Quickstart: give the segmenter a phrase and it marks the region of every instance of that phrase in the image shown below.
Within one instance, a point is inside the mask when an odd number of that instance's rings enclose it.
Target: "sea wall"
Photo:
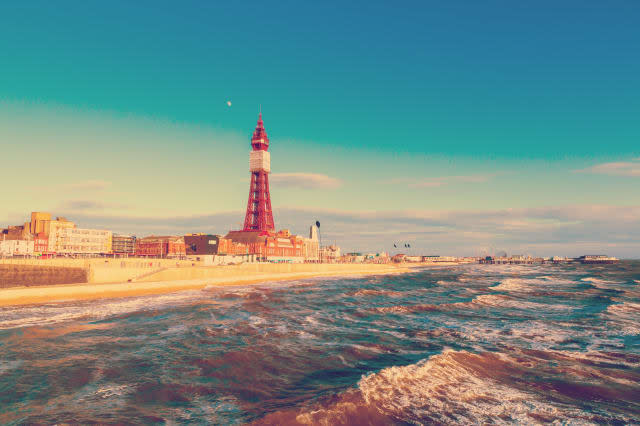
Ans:
[[[36,285],[26,279],[16,279],[17,274],[21,277],[31,274],[28,279],[40,285],[86,282],[93,283],[106,283],[125,282],[154,273],[169,267],[193,267],[196,262],[167,259],[115,258],[76,259],[68,258],[40,259],[20,259],[9,258],[0,260],[0,266],[10,268],[0,271],[0,281],[10,279],[21,283],[20,285]],[[70,274],[64,270],[70,269],[79,269],[84,271],[84,281],[77,281],[75,275],[72,282],[62,278]],[[9,269],[16,271],[9,275]],[[54,282],[47,282],[50,278]],[[51,272],[60,269],[57,273]]]
[[[0,260],[0,286],[42,285],[80,283],[93,283],[97,284],[108,283],[147,282],[189,280],[216,278],[235,278],[245,276],[258,277],[272,274],[287,273],[315,273],[331,275],[341,273],[366,273],[387,272],[396,265],[362,264],[287,264],[253,263],[234,265],[203,266],[197,262],[162,259],[103,259],[8,259]]]
[[[257,277],[264,275],[283,273],[319,273],[336,274],[341,272],[350,273],[362,272],[364,274],[369,274],[379,272],[387,272],[395,267],[391,265],[375,264],[280,264],[256,263],[254,264],[248,264],[206,267],[197,266],[193,267],[176,267],[166,268],[138,279],[135,281],[144,282],[186,280],[214,278],[248,276]]]
[[[22,265],[0,264],[0,288],[26,286],[64,284],[83,283],[87,282],[87,269],[80,267],[37,266],[33,265]]]

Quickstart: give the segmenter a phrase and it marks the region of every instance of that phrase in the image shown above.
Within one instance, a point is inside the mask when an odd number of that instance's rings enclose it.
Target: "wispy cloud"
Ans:
[[[279,186],[308,189],[334,189],[342,186],[343,182],[339,179],[322,174],[308,173],[274,173],[270,175],[270,182]]]
[[[69,189],[80,190],[104,190],[110,187],[112,184],[111,182],[102,180],[87,180],[85,181],[75,182],[64,186]]]
[[[101,201],[86,199],[76,199],[74,200],[69,200],[65,201],[60,204],[59,209],[67,214],[72,213],[98,210],[115,209],[126,209],[128,206],[120,204],[105,203]]]
[[[534,208],[485,210],[481,211],[457,210],[441,211],[431,210],[375,211],[346,211],[331,209],[278,208],[274,212],[277,228],[289,228],[293,233],[306,234],[309,226],[317,220],[321,222],[322,239],[326,243],[338,242],[345,250],[393,250],[393,242],[410,242],[415,253],[438,254],[474,255],[487,254],[487,246],[503,249],[510,253],[530,253],[536,255],[559,255],[576,256],[590,252],[605,251],[609,254],[624,257],[638,257],[640,250],[640,206],[573,205]],[[66,215],[81,226],[97,227],[141,236],[159,232],[180,234],[192,232],[207,232],[224,234],[231,229],[241,229],[244,212],[240,210],[197,216],[150,217],[114,216],[89,210]]]
[[[484,183],[503,173],[490,173],[488,174],[462,175],[450,176],[435,177],[419,179],[401,178],[394,179],[387,181],[387,183],[398,184],[405,184],[411,188],[433,188],[458,183]]]
[[[630,161],[616,162],[610,162],[599,164],[584,169],[576,170],[574,172],[585,173],[603,174],[606,175],[619,176],[640,177],[640,158],[636,158]]]

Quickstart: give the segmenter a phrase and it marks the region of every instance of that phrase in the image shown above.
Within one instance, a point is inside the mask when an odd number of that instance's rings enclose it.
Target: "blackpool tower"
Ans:
[[[251,140],[252,149],[249,163],[251,176],[250,189],[243,231],[258,231],[262,234],[274,233],[275,229],[271,205],[268,176],[270,172],[270,153],[268,152],[269,142],[260,112],[257,124]]]

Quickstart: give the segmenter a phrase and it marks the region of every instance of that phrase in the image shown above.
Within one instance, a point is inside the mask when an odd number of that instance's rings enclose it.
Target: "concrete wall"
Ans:
[[[140,259],[66,259],[5,259],[0,261],[0,286],[37,285],[72,283],[105,283],[142,282],[186,280],[228,277],[251,276],[258,277],[262,275],[281,273],[304,273],[315,272],[331,274],[342,272],[354,272],[371,273],[390,269],[392,265],[366,264],[287,264],[253,263],[233,265],[202,266],[202,263],[161,259],[144,260]]]
[[[14,287],[18,286],[45,285],[62,284],[83,283],[87,282],[87,270],[83,268],[69,267],[35,266],[31,265],[12,265],[0,264],[0,288]]]
[[[362,273],[374,273],[377,271],[388,271],[392,265],[368,264],[281,264],[258,263],[254,264],[248,264],[210,267],[193,267],[187,268],[179,267],[167,268],[139,279],[135,281],[146,282],[200,279],[226,277],[235,277],[243,275],[251,276],[255,276],[279,273],[300,273],[315,272],[331,274],[342,272],[353,272],[362,271]]]

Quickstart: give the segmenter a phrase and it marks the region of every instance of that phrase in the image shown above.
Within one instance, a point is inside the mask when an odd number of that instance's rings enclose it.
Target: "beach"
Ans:
[[[403,266],[371,264],[263,264],[259,265],[245,265],[202,267],[169,267],[154,271],[131,282],[97,282],[13,287],[0,290],[0,306],[26,305],[107,298],[117,298],[164,294],[182,291],[203,289],[208,287],[248,285],[276,281],[286,281],[318,277],[389,274],[408,272],[410,269]],[[118,277],[120,269],[111,270],[107,269],[102,271],[104,277],[111,273]]]

